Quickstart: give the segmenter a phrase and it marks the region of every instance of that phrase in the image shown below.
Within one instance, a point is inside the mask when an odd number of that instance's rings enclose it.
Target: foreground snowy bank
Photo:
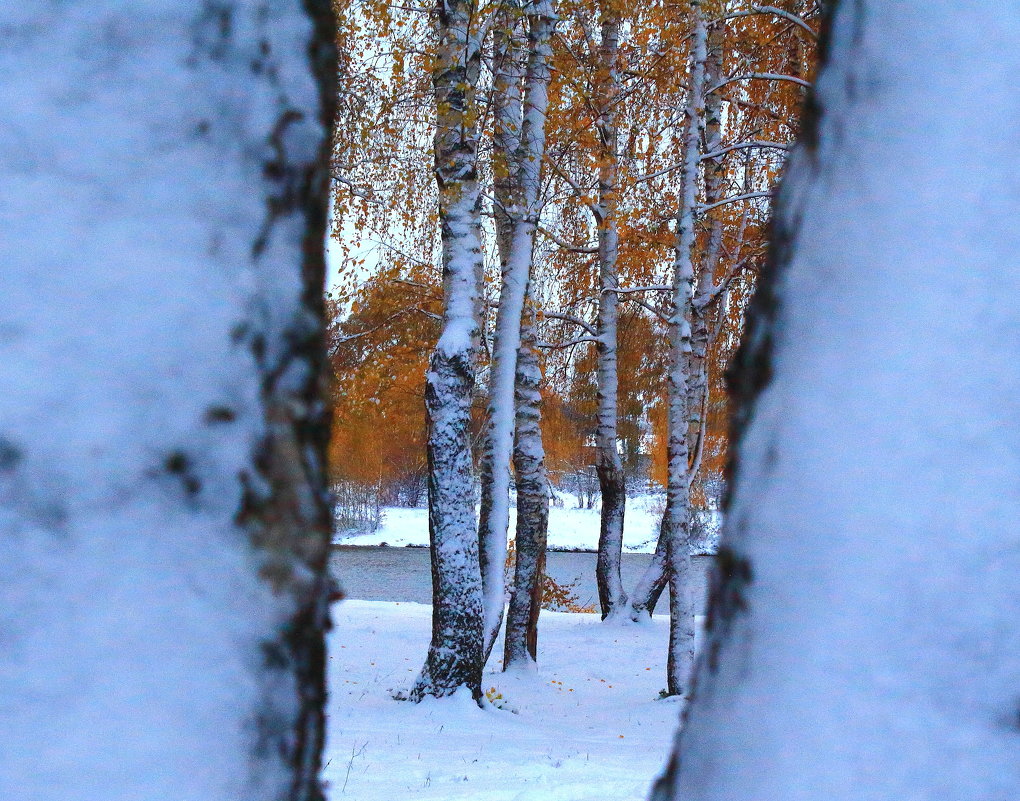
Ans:
[[[542,612],[538,670],[525,674],[486,673],[483,685],[503,708],[478,709],[468,697],[412,704],[393,701],[389,691],[409,688],[421,665],[429,640],[431,607],[423,604],[349,601],[335,607],[329,664],[329,732],[324,765],[331,798],[376,801],[410,798],[485,801],[635,801],[646,798],[652,778],[659,773],[680,711],[677,702],[657,700],[662,687],[669,618],[656,616],[649,624],[610,628],[600,623],[597,615]],[[500,671],[495,658],[489,670]]]

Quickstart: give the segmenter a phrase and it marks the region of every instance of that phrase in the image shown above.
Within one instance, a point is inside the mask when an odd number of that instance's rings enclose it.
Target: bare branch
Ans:
[[[630,296],[623,299],[628,302],[633,302],[650,312],[663,322],[668,324],[669,320],[668,316],[644,301],[635,296]]]
[[[580,327],[592,336],[597,336],[598,332],[593,326],[580,318],[574,316],[561,313],[548,312],[542,311],[542,316],[547,319],[553,319],[571,323]]]
[[[353,195],[363,199],[367,202],[380,207],[384,207],[386,205],[373,197],[368,190],[363,189],[357,186],[350,180],[338,174],[333,174],[333,180],[348,187],[348,191]]]
[[[537,230],[560,248],[569,252],[588,254],[594,254],[598,252],[598,247],[589,245],[580,245],[572,244],[563,240],[554,233],[542,226],[538,226]]]
[[[596,202],[590,199],[587,192],[557,164],[555,160],[546,155],[545,161],[558,176],[571,187],[579,199],[591,210],[597,221],[601,223],[604,217],[604,210],[600,208]]]
[[[585,343],[590,343],[599,344],[600,340],[595,337],[582,337],[562,343],[557,343],[541,342],[537,343],[537,347],[545,349],[556,350],[563,349]]]

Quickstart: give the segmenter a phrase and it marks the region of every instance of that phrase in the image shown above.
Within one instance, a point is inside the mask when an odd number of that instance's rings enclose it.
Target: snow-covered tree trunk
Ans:
[[[211,801],[316,801],[322,797],[318,774],[322,742],[330,516],[323,471],[328,416],[322,402],[321,304],[327,185],[325,128],[335,109],[334,23],[328,3],[278,2],[267,12],[259,2],[20,4],[8,8],[0,54],[6,111],[0,134],[5,200],[0,277],[0,539],[0,727],[0,798],[78,801],[172,798]]]
[[[473,477],[469,427],[479,332],[475,313],[478,263],[482,258],[480,232],[480,195],[477,170],[478,114],[476,91],[481,61],[481,49],[473,0],[440,0],[436,8],[438,43],[433,78],[437,125],[434,140],[435,173],[439,191],[444,297],[444,316],[441,334],[432,355],[426,379],[426,408],[428,421],[429,517],[433,594],[432,638],[425,664],[409,695],[415,701],[427,695],[444,697],[465,686],[476,699],[481,696],[483,628],[482,623],[482,591],[475,512],[471,489]]]
[[[485,613],[484,634],[486,656],[494,643],[502,621],[505,597],[504,575],[509,517],[510,468],[514,436],[514,389],[517,360],[521,337],[521,320],[531,270],[539,209],[540,171],[545,149],[545,126],[550,78],[551,38],[554,22],[551,3],[545,0],[527,7],[528,26],[527,64],[518,150],[512,159],[506,159],[513,169],[510,191],[511,205],[507,211],[512,223],[509,253],[503,268],[490,375],[487,445],[488,482],[482,484],[488,496],[480,521],[479,534]]]
[[[707,212],[705,244],[700,255],[696,290],[690,312],[692,331],[688,375],[688,410],[690,421],[688,429],[688,450],[694,453],[703,434],[708,388],[708,371],[707,356],[714,313],[718,304],[712,303],[715,275],[722,251],[724,211],[721,207]],[[707,38],[705,77],[706,87],[714,87],[723,80],[723,53],[725,26],[720,21],[709,27]],[[704,106],[704,139],[707,154],[717,152],[722,147],[722,94],[717,91],[706,95]],[[705,203],[711,205],[723,199],[725,191],[726,165],[725,156],[706,159],[704,171]],[[711,17],[713,11],[722,14],[719,2],[708,8],[706,16]]]
[[[536,347],[536,333],[533,321],[526,312],[526,321],[522,328],[522,343],[518,357],[515,393],[516,397],[516,422],[514,456],[517,497],[516,557],[513,588],[507,615],[504,650],[504,669],[533,663],[537,655],[537,627],[542,597],[542,579],[545,564],[549,510],[549,485],[544,462],[544,451],[541,428],[541,374]]]
[[[1019,798],[1020,562],[1016,521],[1020,515],[1020,430],[1015,424],[1020,382],[1019,196],[1011,131],[1016,125],[1019,18],[999,2],[911,4],[843,1],[832,5],[819,79],[778,201],[773,246],[735,372],[737,443],[722,549],[713,583],[706,651],[676,751],[654,797],[690,801],[1002,799]]]
[[[601,494],[601,512],[596,575],[602,618],[614,616],[626,607],[627,599],[620,574],[626,494],[625,476],[618,448],[618,293],[618,226],[617,217],[618,195],[618,106],[621,87],[619,69],[619,43],[621,23],[618,12],[609,5],[602,21],[597,105],[598,112],[597,125],[602,151],[600,160],[597,204],[599,283],[600,288],[597,325],[597,380],[598,402],[596,438],[596,468]]]
[[[687,441],[690,416],[688,405],[688,371],[690,367],[691,341],[690,317],[694,275],[693,265],[701,133],[704,120],[704,92],[707,33],[701,0],[690,0],[694,24],[689,93],[686,111],[687,125],[680,178],[680,202],[676,223],[677,240],[673,273],[672,309],[669,324],[669,360],[667,394],[667,502],[662,528],[666,538],[666,561],[670,592],[670,637],[667,668],[667,692],[672,695],[685,695],[694,660],[694,630],[695,604],[691,580],[689,451]]]
[[[509,516],[508,501],[498,502],[500,489],[509,496],[509,463],[502,471],[495,469],[500,442],[494,434],[505,413],[513,414],[512,408],[507,412],[496,395],[498,378],[515,367],[506,363],[508,340],[502,333],[507,328],[507,314],[512,301],[503,306],[503,299],[512,296],[517,287],[511,271],[515,224],[513,209],[518,193],[519,166],[517,160],[520,148],[523,111],[522,99],[527,53],[518,29],[521,13],[514,3],[505,3],[496,8],[492,36],[492,100],[494,125],[492,156],[493,188],[493,211],[497,249],[501,269],[500,304],[497,308],[496,341],[492,350],[487,407],[488,425],[482,445],[479,474],[480,500],[478,527],[479,549],[485,613],[483,660],[487,660],[502,617],[504,599],[503,574],[506,557],[506,533]],[[498,534],[500,519],[504,519],[501,538]]]
[[[659,533],[655,550],[649,563],[646,567],[632,593],[630,601],[630,618],[636,622],[647,616],[651,616],[661,594],[668,584],[667,558],[668,538],[666,526],[669,520],[665,514],[660,522]]]

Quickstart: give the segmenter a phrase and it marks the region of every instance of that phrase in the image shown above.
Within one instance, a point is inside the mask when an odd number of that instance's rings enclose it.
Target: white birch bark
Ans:
[[[690,420],[688,431],[688,450],[694,453],[704,432],[706,403],[709,390],[707,357],[713,313],[718,310],[718,304],[710,302],[715,284],[715,275],[722,251],[723,209],[717,208],[707,212],[707,236],[698,267],[697,284],[690,313],[692,328],[690,363],[688,371],[688,409]],[[723,74],[723,51],[725,28],[720,21],[708,28],[705,87],[717,86],[721,81]],[[706,153],[718,152],[722,145],[722,94],[714,91],[705,98],[704,111],[704,134]],[[706,161],[704,170],[705,204],[710,205],[723,199],[725,191],[726,163],[724,154]]]
[[[506,160],[514,166],[510,207],[507,212],[512,224],[508,257],[504,266],[490,374],[489,403],[488,456],[490,475],[489,501],[480,521],[479,539],[482,551],[482,577],[485,599],[485,654],[489,652],[498,634],[503,617],[505,600],[504,567],[506,559],[509,516],[510,464],[513,447],[514,423],[514,387],[521,332],[521,319],[530,276],[537,223],[541,165],[545,149],[545,122],[548,105],[548,86],[550,78],[551,38],[554,21],[551,4],[547,0],[528,6],[528,62],[526,70],[519,149],[513,159]]]
[[[625,477],[618,449],[618,293],[618,236],[617,217],[618,195],[618,106],[620,90],[619,58],[620,20],[618,12],[611,5],[604,12],[601,28],[597,126],[601,145],[596,221],[598,225],[599,295],[597,327],[597,370],[598,412],[596,435],[596,467],[601,493],[600,531],[596,568],[596,576],[602,618],[614,617],[625,608],[627,600],[620,573],[626,496]]]
[[[436,177],[439,190],[444,296],[443,326],[426,376],[426,407],[428,419],[429,517],[433,588],[432,637],[425,664],[409,695],[415,701],[428,695],[444,697],[465,686],[475,698],[481,697],[482,647],[482,591],[472,487],[472,465],[469,424],[479,333],[476,314],[477,296],[476,278],[482,256],[480,234],[480,199],[477,158],[478,139],[476,90],[482,56],[472,0],[440,0],[435,12],[438,35],[437,64],[432,76],[437,113],[437,126],[434,139]]]
[[[777,203],[774,240],[735,371],[738,434],[722,549],[712,587],[707,645],[674,756],[653,798],[692,801],[1006,799],[1020,796],[1018,690],[1020,686],[1020,562],[1016,526],[1020,511],[1020,430],[1014,423],[1020,386],[1020,271],[1018,267],[1020,196],[1012,141],[988,133],[1013,130],[1018,86],[1005,78],[1020,69],[1018,16],[992,0],[969,3],[892,3],[832,2],[821,70]]]
[[[318,774],[322,742],[330,513],[322,471],[329,416],[321,395],[323,250],[328,180],[324,128],[335,106],[334,22],[327,3],[278,2],[267,16],[261,3],[235,0],[218,3],[23,3],[5,8],[0,80],[7,106],[0,136],[4,193],[0,247],[0,634],[0,797],[6,799],[240,801],[321,801]]]
[[[694,660],[694,628],[695,604],[691,583],[689,459],[687,436],[690,419],[688,404],[688,377],[691,349],[690,314],[693,288],[696,211],[701,133],[704,120],[704,95],[707,30],[701,0],[690,0],[694,23],[689,92],[686,111],[687,127],[680,179],[680,203],[676,223],[677,239],[673,272],[673,301],[669,327],[670,358],[668,372],[667,405],[668,444],[667,453],[667,505],[662,528],[667,538],[666,560],[670,591],[670,638],[667,669],[667,691],[672,695],[685,695]]]

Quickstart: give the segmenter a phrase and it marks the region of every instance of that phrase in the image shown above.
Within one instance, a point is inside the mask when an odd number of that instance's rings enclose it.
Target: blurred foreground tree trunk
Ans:
[[[8,32],[0,46],[8,124],[0,132],[5,190],[17,205],[5,207],[0,284],[0,576],[0,725],[7,734],[0,752],[0,798],[76,801],[171,798],[210,801],[319,801],[323,796],[318,777],[322,744],[330,518],[323,472],[329,418],[323,402],[321,317],[328,178],[325,134],[335,109],[335,26],[328,2],[228,0],[218,3],[21,3],[7,15]]]
[[[1020,796],[1018,689],[1020,685],[1020,554],[1015,522],[1020,515],[1020,431],[1015,424],[1020,382],[1019,178],[1009,137],[1016,124],[1018,52],[1019,17],[991,0],[968,4],[965,14],[954,4],[831,2],[820,76],[779,198],[771,255],[733,376],[736,446],[724,536],[712,588],[707,640],[674,754],[652,797],[687,801],[868,800],[1015,798]]]

